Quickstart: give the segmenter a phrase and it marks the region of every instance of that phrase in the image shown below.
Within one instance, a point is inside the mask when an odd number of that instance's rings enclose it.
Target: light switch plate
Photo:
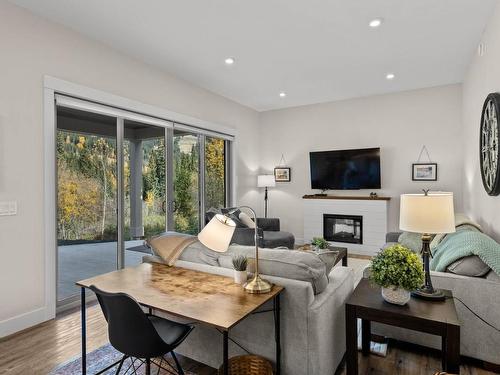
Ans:
[[[16,215],[17,213],[17,201],[3,201],[1,202],[0,203],[0,216],[9,216]]]

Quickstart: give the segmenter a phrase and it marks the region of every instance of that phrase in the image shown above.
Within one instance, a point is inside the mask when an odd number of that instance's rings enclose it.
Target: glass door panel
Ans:
[[[116,118],[62,107],[57,107],[56,155],[57,159],[57,239],[58,243],[57,294],[58,303],[69,300],[78,295],[79,290],[74,282],[114,270],[117,266],[117,161]]]
[[[124,124],[124,234],[125,267],[140,264],[145,253],[149,253],[149,249],[143,245],[143,240],[159,234],[165,232],[167,223],[166,166],[165,128],[126,120]]]
[[[174,219],[174,230],[179,232],[197,235],[200,228],[200,183],[199,179],[200,165],[200,145],[199,136],[196,134],[174,129],[173,139],[174,189],[174,199],[173,203]]]
[[[205,212],[211,208],[221,208],[226,206],[226,153],[225,140],[207,136],[205,139],[205,153],[204,157],[205,177],[204,199],[205,207]]]

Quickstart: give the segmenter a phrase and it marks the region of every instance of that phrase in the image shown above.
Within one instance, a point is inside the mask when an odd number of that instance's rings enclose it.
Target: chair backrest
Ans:
[[[110,342],[114,348],[126,355],[139,358],[153,358],[164,354],[169,351],[168,345],[163,341],[149,319],[135,299],[124,293],[112,293],[104,292],[93,285],[89,287],[96,295],[104,315],[108,323],[108,333]]]

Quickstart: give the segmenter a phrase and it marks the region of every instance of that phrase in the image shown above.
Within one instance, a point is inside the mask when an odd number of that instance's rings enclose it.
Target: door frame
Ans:
[[[62,94],[108,106],[125,109],[129,111],[154,117],[177,123],[186,124],[234,138],[231,150],[230,160],[234,160],[236,156],[234,151],[237,140],[237,129],[182,114],[102,91],[50,76],[44,76],[43,87],[43,123],[44,155],[43,190],[44,202],[43,207],[44,229],[44,272],[45,276],[44,285],[45,293],[43,310],[30,322],[31,326],[54,318],[56,314],[57,294],[57,214],[56,207],[57,203],[56,152],[56,131],[57,133],[55,94]],[[231,162],[229,187],[231,191],[229,195],[231,198],[230,205],[236,197],[237,177],[234,167],[235,163]],[[174,130],[168,129],[166,133],[169,141],[169,134]]]

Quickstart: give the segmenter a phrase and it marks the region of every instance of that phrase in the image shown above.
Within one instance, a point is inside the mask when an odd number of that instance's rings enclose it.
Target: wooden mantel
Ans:
[[[345,200],[379,200],[388,201],[392,198],[390,197],[377,196],[377,197],[364,196],[332,195],[305,195],[301,198],[306,199],[324,199]]]

